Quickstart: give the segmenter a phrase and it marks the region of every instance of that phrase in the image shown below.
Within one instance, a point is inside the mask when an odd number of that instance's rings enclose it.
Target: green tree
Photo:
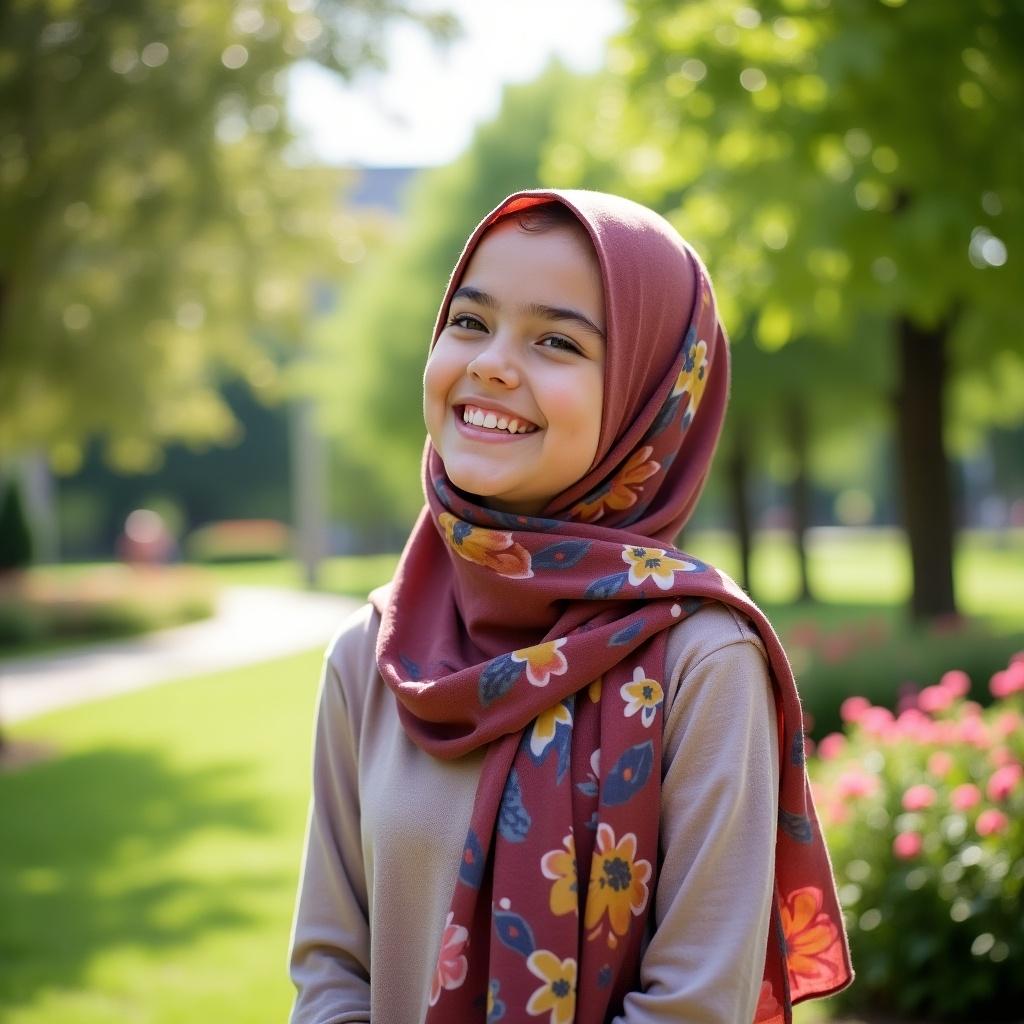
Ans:
[[[347,471],[342,493],[336,496],[336,508],[350,520],[368,519],[407,525],[423,502],[418,472],[425,433],[422,417],[422,376],[433,325],[449,274],[466,239],[478,220],[512,191],[556,183],[540,173],[541,152],[548,141],[560,99],[586,84],[555,63],[535,83],[507,88],[496,118],[478,129],[467,152],[449,166],[424,172],[411,194],[402,230],[347,288],[337,316],[324,321],[317,334],[322,353],[322,408],[324,423],[338,439]]]
[[[27,568],[32,561],[33,549],[31,530],[24,510],[19,487],[12,481],[6,486],[0,506],[0,573]]]
[[[1019,298],[1005,264],[1024,244],[1024,75],[1018,53],[1024,34],[1024,7],[996,0],[967,4],[916,3],[905,0],[698,0],[682,5],[663,0],[633,0],[631,25],[610,60],[627,85],[609,89],[604,116],[614,127],[599,142],[592,166],[614,169],[637,194],[685,225],[711,263],[721,291],[733,298],[733,323],[753,315],[761,346],[778,349],[796,337],[835,338],[857,349],[866,312],[884,319],[894,347],[895,387],[892,394],[904,515],[914,571],[913,614],[931,616],[954,611],[952,502],[944,432],[960,391],[985,390],[989,422],[1019,423],[1022,409],[1009,387],[1020,382],[1023,348],[1019,327]]]
[[[280,348],[301,337],[310,309],[310,278],[341,276],[358,225],[338,204],[338,172],[296,169],[285,160],[291,140],[284,111],[285,71],[295,61],[310,59],[343,75],[381,62],[382,32],[395,18],[414,18],[438,34],[451,30],[450,18],[412,13],[403,0],[270,0],[221,4],[190,0],[172,4],[158,0],[44,0],[0,4],[0,454],[28,447],[48,449],[59,468],[74,467],[85,437],[105,435],[113,462],[132,470],[146,467],[165,440],[203,441],[230,436],[234,420],[217,387],[225,377],[240,377],[266,393],[274,387]]]

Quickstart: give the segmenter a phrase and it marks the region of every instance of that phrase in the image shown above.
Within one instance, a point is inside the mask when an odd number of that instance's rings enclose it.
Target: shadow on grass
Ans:
[[[269,825],[257,802],[236,797],[245,768],[231,764],[188,772],[142,750],[102,749],[32,765],[0,776],[0,1004],[10,1006],[29,1001],[40,989],[76,986],[96,954],[112,947],[148,951],[186,946],[212,930],[236,929],[252,922],[236,887],[224,883],[221,871],[191,874],[184,846],[201,831],[264,833]],[[280,880],[246,875],[245,887],[273,885]]]

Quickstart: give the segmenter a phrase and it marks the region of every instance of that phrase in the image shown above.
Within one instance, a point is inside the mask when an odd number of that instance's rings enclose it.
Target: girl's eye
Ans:
[[[542,339],[542,344],[558,350],[580,354],[581,350],[575,343],[566,337],[557,335],[551,335]]]
[[[472,314],[466,313],[460,313],[450,317],[448,321],[448,326],[454,326],[470,330],[486,330],[486,327],[481,320]]]

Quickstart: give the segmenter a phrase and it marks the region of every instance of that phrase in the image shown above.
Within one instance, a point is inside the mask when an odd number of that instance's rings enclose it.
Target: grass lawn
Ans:
[[[238,1024],[286,1020],[291,998],[285,956],[308,798],[311,726],[321,653],[313,652],[256,666],[192,679],[42,717],[11,730],[14,739],[39,739],[57,746],[58,757],[0,775],[0,1018],[7,1024]]]

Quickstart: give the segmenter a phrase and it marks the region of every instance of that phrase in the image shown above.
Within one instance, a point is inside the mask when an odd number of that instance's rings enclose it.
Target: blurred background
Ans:
[[[523,0],[514,7],[468,0],[18,1],[0,5],[0,735],[0,1019],[11,1023],[284,1019],[290,999],[283,957],[301,846],[319,653],[344,614],[389,575],[422,500],[420,382],[429,336],[448,274],[471,227],[510,191],[539,185],[616,191],[660,210],[701,253],[713,276],[735,356],[730,416],[709,487],[679,546],[734,574],[777,623],[799,676],[810,736],[828,820],[853,936],[868,966],[844,1001],[802,1018],[1011,1020],[1024,984],[1024,839],[1020,723],[1024,638],[1024,310],[1017,263],[1024,248],[1024,9],[1012,0],[926,3],[921,0]],[[912,731],[913,712],[934,721],[985,720],[987,733]],[[948,954],[959,988],[937,996],[934,977]],[[939,746],[963,753],[944,774],[927,767]],[[988,801],[954,808],[948,795],[968,784]],[[891,715],[864,726],[854,696]],[[934,801],[907,808],[905,790],[930,785]],[[877,838],[877,854],[863,854],[864,828]]]

